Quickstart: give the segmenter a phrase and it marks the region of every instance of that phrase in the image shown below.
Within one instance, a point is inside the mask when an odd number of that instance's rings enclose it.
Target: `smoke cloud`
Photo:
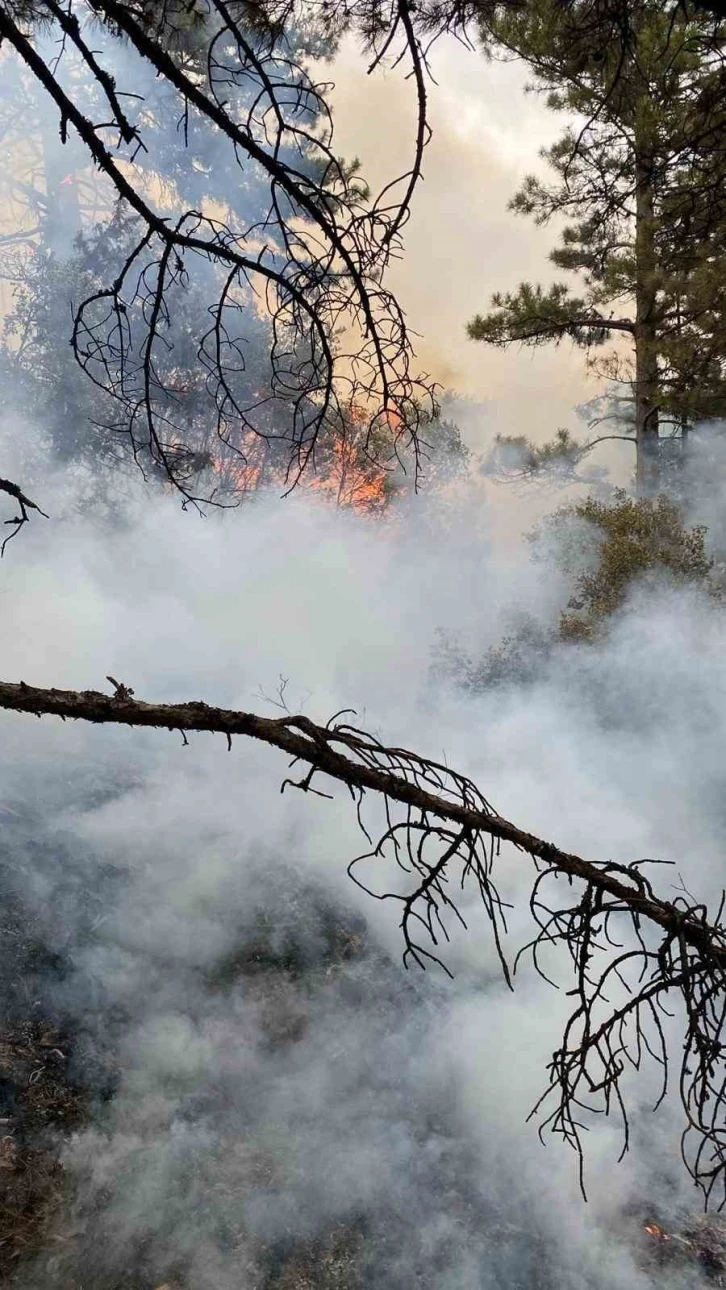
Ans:
[[[538,442],[550,439],[561,424],[577,430],[574,408],[594,396],[599,384],[587,373],[581,352],[568,345],[535,351],[503,352],[466,339],[465,324],[478,312],[486,311],[493,292],[513,290],[522,279],[546,284],[561,277],[547,259],[557,239],[557,220],[543,229],[510,214],[506,206],[527,173],[548,173],[538,150],[553,143],[563,129],[563,117],[548,111],[537,96],[524,94],[528,73],[519,63],[485,63],[479,51],[467,49],[452,37],[439,41],[431,51],[431,68],[437,82],[428,102],[434,134],[425,156],[424,176],[405,236],[405,256],[393,268],[390,280],[420,338],[416,347],[422,364],[446,388],[455,390],[480,404],[478,416],[469,418],[469,442],[478,452],[489,447],[495,434],[521,435],[523,424]],[[345,156],[360,156],[363,172],[375,190],[409,168],[413,128],[413,84],[395,75],[370,77],[353,39],[345,40],[333,66],[337,146]]]
[[[471,899],[464,902],[470,931],[455,935],[445,957],[456,977],[402,970],[395,908],[370,900],[347,880],[344,866],[363,848],[349,804],[278,791],[287,768],[272,750],[197,736],[185,748],[176,736],[70,726],[3,713],[0,758],[4,880],[53,962],[32,968],[11,940],[3,949],[3,979],[21,1011],[29,999],[67,1019],[72,1077],[92,1088],[92,1115],[62,1148],[71,1189],[58,1243],[29,1274],[30,1285],[230,1287],[415,1287],[646,1286],[622,1213],[630,1204],[678,1206],[686,1197],[677,1159],[677,1107],[649,1116],[650,1076],[633,1083],[634,1149],[616,1169],[620,1140],[614,1124],[587,1135],[588,1206],[579,1197],[574,1157],[556,1140],[543,1147],[526,1116],[540,1092],[568,1001],[525,970],[512,997],[502,984],[485,922]],[[544,625],[555,621],[567,589],[525,556],[493,545],[482,510],[421,499],[381,526],[297,498],[260,497],[237,512],[199,520],[139,491],[128,498],[122,522],[103,536],[93,515],[28,527],[4,564],[0,676],[62,686],[103,689],[108,672],[151,700],[194,699],[271,711],[283,677],[285,701],[319,719],[347,706],[381,736],[442,758],[474,777],[500,812],[590,858],[624,860],[650,855],[676,863],[660,875],[665,895],[681,879],[706,900],[720,889],[726,688],[721,611],[696,595],[660,585],[636,593],[604,646],[561,647],[528,685],[465,695],[441,663],[441,631],[474,655],[498,641],[523,606]],[[499,863],[514,948],[527,937],[531,866],[523,857],[504,852]]]

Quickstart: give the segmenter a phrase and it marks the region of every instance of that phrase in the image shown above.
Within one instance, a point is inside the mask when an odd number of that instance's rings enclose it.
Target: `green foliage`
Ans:
[[[622,606],[631,587],[639,580],[661,574],[681,583],[707,584],[713,563],[707,554],[705,544],[706,529],[702,526],[686,527],[680,508],[664,493],[655,498],[634,499],[619,491],[613,504],[591,497],[559,510],[548,523],[556,529],[576,519],[593,526],[599,538],[598,560],[592,569],[576,572],[574,593],[560,619],[559,634],[565,640],[594,640],[603,634],[610,619]],[[565,545],[561,550],[560,561],[567,572],[572,568]]]
[[[465,478],[469,470],[472,455],[470,450],[463,440],[460,428],[452,419],[437,417],[431,420],[424,433],[425,445],[423,452],[423,491],[432,491]]]
[[[588,345],[604,342],[608,335],[607,328],[595,326],[588,320],[591,312],[587,300],[572,296],[567,285],[555,284],[546,290],[537,284],[521,283],[514,293],[496,293],[492,298],[493,311],[486,316],[476,315],[467,326],[468,337],[503,348],[517,342],[534,346],[568,337],[581,344]]]
[[[498,644],[489,648],[483,657],[473,658],[442,632],[439,637],[437,651],[437,665],[443,675],[470,694],[478,694],[499,686],[524,686],[534,681],[539,670],[550,655],[555,642],[551,632],[529,614],[523,612]]]
[[[579,275],[576,295],[560,282],[548,287],[524,282],[514,292],[494,296],[490,313],[474,317],[467,328],[470,338],[500,347],[519,343],[535,346],[568,338],[589,351],[611,338],[628,337],[635,353],[628,357],[621,343],[606,355],[588,359],[595,372],[635,393],[635,354],[641,374],[635,421],[639,446],[642,429],[657,430],[658,421],[679,425],[726,414],[726,95],[726,27],[688,2],[663,4],[658,0],[627,0],[623,6],[602,6],[595,0],[528,0],[527,5],[489,4],[482,10],[481,33],[487,53],[523,59],[534,75],[534,85],[552,110],[577,114],[586,123],[566,128],[558,142],[541,153],[551,169],[552,179],[529,175],[508,206],[542,226],[556,216],[567,221],[549,258],[558,269]]]
[[[556,476],[572,479],[577,466],[588,449],[588,445],[576,440],[566,428],[559,428],[553,440],[541,445],[534,444],[525,436],[508,436],[497,434],[494,444],[484,463],[484,474],[500,479],[545,477],[549,480]]]
[[[523,686],[535,681],[556,648],[564,642],[590,644],[603,639],[616,613],[622,608],[631,589],[639,582],[665,577],[678,584],[696,584],[716,596],[722,593],[711,577],[714,563],[707,553],[705,527],[687,527],[676,503],[666,495],[635,500],[619,490],[610,502],[591,497],[561,508],[529,535],[533,559],[542,562],[544,572],[553,567],[566,575],[572,592],[555,625],[546,625],[522,611],[498,644],[488,649],[482,658],[469,656],[452,640],[442,635],[438,645],[438,668],[458,686],[473,694],[501,686]],[[583,524],[587,526],[593,540],[590,552]]]

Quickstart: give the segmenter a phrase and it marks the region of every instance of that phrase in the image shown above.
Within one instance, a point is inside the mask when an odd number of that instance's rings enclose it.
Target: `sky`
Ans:
[[[527,74],[520,64],[487,63],[481,54],[448,37],[437,44],[431,54],[430,114],[433,133],[405,242],[405,255],[390,277],[418,334],[417,350],[423,364],[444,386],[480,404],[467,419],[467,435],[473,447],[485,446],[495,432],[549,439],[560,425],[580,431],[573,409],[596,392],[597,386],[587,377],[582,353],[568,346],[504,353],[467,339],[464,326],[475,312],[486,312],[493,291],[513,289],[521,280],[552,281],[556,275],[546,256],[557,238],[553,226],[543,229],[507,211],[507,203],[527,173],[545,168],[538,151],[559,137],[564,120],[545,109],[536,95],[526,93]],[[351,40],[343,46],[333,68],[338,150],[345,156],[359,156],[364,174],[375,188],[409,167],[413,134],[413,86],[397,71],[366,76],[366,58]]]

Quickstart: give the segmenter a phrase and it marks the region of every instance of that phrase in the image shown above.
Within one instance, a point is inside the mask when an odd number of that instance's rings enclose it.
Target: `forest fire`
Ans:
[[[2,608],[0,706],[0,1290],[176,1290],[726,1290],[726,1042],[726,901],[722,896],[726,568],[726,95],[726,0],[524,0],[248,5],[210,0],[0,0],[0,387],[3,393],[0,546]],[[576,385],[571,359],[508,365],[517,350],[573,346],[586,361]],[[507,479],[540,495],[494,503],[492,486]],[[530,281],[548,222],[556,230],[543,280]],[[508,450],[491,470],[491,441]]]
[[[696,1213],[684,1215],[674,1221],[673,1230],[669,1231],[660,1223],[652,1219],[643,1224],[642,1231],[647,1235],[646,1265],[691,1268],[718,1285],[724,1284],[724,1275],[726,1271],[726,1230],[723,1219],[717,1214]]]
[[[334,443],[325,466],[320,472],[310,476],[307,486],[310,491],[323,495],[338,507],[350,509],[358,513],[378,513],[386,509],[391,496],[391,482],[389,473],[375,462],[367,458],[360,445],[343,437]]]
[[[305,490],[318,495],[342,509],[348,509],[360,514],[380,514],[386,509],[394,492],[398,490],[391,470],[380,464],[381,453],[369,451],[369,428],[365,415],[348,413],[342,429],[324,441],[300,480],[300,486]],[[292,480],[288,462],[278,463],[270,443],[249,431],[235,448],[234,455],[204,455],[222,485],[240,496],[253,493],[265,486],[273,486],[284,492],[290,488]],[[394,431],[387,420],[386,437],[392,440]],[[393,456],[392,443],[386,446],[388,456]]]

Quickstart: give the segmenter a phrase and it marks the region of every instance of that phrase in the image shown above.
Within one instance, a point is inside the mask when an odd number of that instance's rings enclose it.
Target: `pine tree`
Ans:
[[[630,419],[637,452],[637,483],[640,493],[656,491],[660,481],[660,430],[690,426],[695,419],[726,412],[726,184],[726,23],[716,23],[691,5],[628,0],[619,9],[603,10],[589,0],[563,8],[556,0],[535,0],[519,10],[497,6],[481,24],[487,49],[525,59],[550,108],[575,114],[576,121],[544,155],[556,176],[551,184],[529,175],[509,206],[542,224],[559,215],[570,219],[550,257],[557,267],[577,274],[583,288],[578,295],[560,281],[547,288],[527,283],[493,298],[493,311],[468,323],[469,337],[500,346],[521,343],[533,346],[569,338],[585,349],[595,370],[612,381],[627,382],[634,407]],[[625,337],[632,350],[628,358],[621,343],[603,360],[593,353],[612,339]]]

